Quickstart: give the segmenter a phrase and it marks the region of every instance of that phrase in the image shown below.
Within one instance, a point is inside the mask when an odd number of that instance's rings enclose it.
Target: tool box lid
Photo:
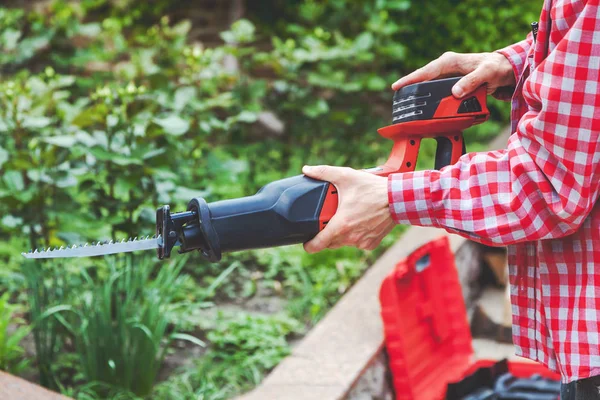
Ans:
[[[443,399],[446,391],[447,383],[460,380],[471,364],[473,359],[470,331],[460,283],[448,239],[445,236],[423,245],[397,264],[395,269],[383,282],[380,291],[381,312],[384,324],[385,341],[397,399]]]

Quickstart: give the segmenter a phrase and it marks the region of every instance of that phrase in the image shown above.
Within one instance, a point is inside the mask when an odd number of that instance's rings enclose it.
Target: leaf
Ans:
[[[106,117],[106,124],[108,128],[112,128],[116,126],[118,124],[118,120],[119,120],[118,116],[111,114]]]
[[[97,146],[90,149],[89,152],[97,159],[101,161],[108,161],[118,165],[124,166],[133,165],[141,165],[143,164],[141,160],[111,152]]]
[[[187,35],[187,34],[191,28],[192,24],[189,20],[184,20],[172,27],[172,32],[173,32],[178,35],[183,36]]]
[[[0,222],[6,227],[11,228],[15,228],[20,225],[22,224],[22,218],[15,217],[11,215],[5,215]]]
[[[126,201],[130,200],[129,199],[129,191],[135,187],[135,184],[131,184],[133,183],[127,179],[124,179],[120,177],[118,177],[115,183],[115,194],[116,198],[122,199]]]
[[[170,339],[182,340],[190,342],[197,345],[201,347],[206,347],[206,343],[201,340],[191,335],[182,333],[174,333],[170,335]]]
[[[166,152],[167,150],[166,148],[162,147],[163,148],[158,148],[147,152],[143,155],[142,159],[146,160],[162,154]]]
[[[86,146],[87,147],[91,147],[97,144],[97,141],[88,133],[84,131],[78,131],[75,135],[75,139],[80,143]]]
[[[3,179],[8,189],[14,192],[19,191],[23,191],[25,187],[22,174],[18,171],[8,171],[4,174]]]
[[[387,82],[382,78],[380,76],[372,75],[374,76],[370,76],[368,80],[366,85],[369,90],[378,91],[382,90],[387,86]]]
[[[41,116],[26,116],[23,120],[21,125],[25,128],[34,129],[38,129],[43,128],[49,125],[52,121],[50,118]]]
[[[7,151],[1,147],[0,148],[0,169],[1,169],[4,163],[9,160],[9,155],[8,151]]]
[[[251,22],[245,19],[241,19],[232,24],[231,30],[223,32],[220,35],[225,42],[229,44],[246,43],[250,42],[254,40],[255,27]]]
[[[305,115],[311,118],[315,118],[329,111],[329,107],[326,101],[322,99],[319,99],[304,108],[303,111]]]
[[[241,122],[252,123],[256,122],[258,118],[257,114],[249,111],[244,110],[237,116],[237,120]]]
[[[13,29],[9,28],[3,32],[0,42],[4,44],[4,51],[11,51],[17,48],[18,41],[21,37],[22,33],[18,30]]]
[[[175,200],[182,201],[186,202],[193,198],[206,196],[209,192],[205,190],[199,190],[188,188],[181,186],[177,186],[172,196]]]
[[[69,174],[69,175],[63,178],[56,180],[56,186],[60,188],[64,188],[76,186],[78,182],[76,177],[72,175]]]
[[[411,2],[408,0],[397,0],[393,1],[389,1],[386,3],[386,7],[391,10],[404,11],[408,10],[411,6]]]
[[[183,109],[192,99],[196,97],[196,88],[188,86],[186,87],[181,87],[176,90],[174,97],[174,102],[173,107],[174,105],[175,110],[179,111]]]
[[[162,127],[165,132],[170,135],[177,136],[183,135],[185,133],[189,130],[190,122],[174,114],[172,114],[164,118],[154,118],[153,122]]]
[[[73,124],[81,128],[87,127],[96,123],[100,123],[104,122],[105,116],[108,111],[106,105],[102,104],[97,104],[93,106],[85,109],[75,117],[72,121]]]
[[[74,145],[77,141],[75,137],[71,136],[63,135],[59,136],[57,136],[45,137],[41,138],[41,140],[47,143],[52,144],[56,146],[67,148],[69,148]]]
[[[0,132],[5,132],[9,130],[8,126],[5,120],[1,118],[0,119]]]
[[[98,36],[101,32],[101,27],[100,23],[86,23],[88,24],[83,24],[79,25],[78,29],[78,33],[81,35],[89,37],[94,37]]]
[[[371,32],[362,32],[356,39],[354,43],[354,46],[356,50],[361,51],[365,51],[371,48],[374,42],[374,40],[373,36]]]

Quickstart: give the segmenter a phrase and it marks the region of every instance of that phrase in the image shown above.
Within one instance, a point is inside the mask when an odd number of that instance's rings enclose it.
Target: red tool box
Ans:
[[[481,367],[489,366],[498,360],[479,360],[475,361],[467,315],[453,255],[448,240],[445,236],[422,246],[397,264],[395,269],[383,282],[380,291],[381,312],[384,324],[385,341],[397,400],[415,399],[432,400],[445,398],[447,384],[459,381]],[[539,363],[509,361],[510,372],[517,377],[528,377],[535,374],[558,380],[560,376],[550,371]]]

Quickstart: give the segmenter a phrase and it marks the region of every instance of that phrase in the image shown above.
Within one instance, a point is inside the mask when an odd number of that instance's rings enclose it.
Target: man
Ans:
[[[338,211],[325,230],[304,246],[309,253],[350,244],[363,249],[374,249],[396,223],[440,227],[484,244],[508,246],[513,317],[513,339],[517,354],[537,361],[562,374],[562,399],[600,399],[600,207],[597,203],[600,186],[600,11],[598,0],[545,0],[536,39],[531,33],[524,41],[493,53],[469,54],[448,53],[391,85],[396,90],[411,83],[455,75],[466,75],[453,87],[453,96],[461,98],[486,83],[489,92],[506,100],[512,95],[512,133],[506,150],[467,154],[456,164],[437,171],[422,171],[392,175],[385,179],[347,168],[321,166],[304,168],[303,172],[312,177],[333,182],[339,193]]]

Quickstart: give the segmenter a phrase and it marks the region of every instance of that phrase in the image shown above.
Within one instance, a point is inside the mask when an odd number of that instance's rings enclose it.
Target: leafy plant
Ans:
[[[63,347],[63,338],[66,332],[62,328],[63,319],[59,313],[70,309],[67,300],[72,282],[67,279],[67,275],[53,263],[49,263],[44,270],[39,264],[27,263],[23,265],[23,273],[27,282],[28,292],[29,318],[31,322],[36,352],[36,362],[39,374],[40,383],[44,386],[51,388],[59,388],[55,373],[57,369],[55,364],[56,358]]]
[[[110,387],[128,390],[137,395],[143,396],[149,393],[155,381],[168,347],[173,340],[186,340],[203,347],[203,342],[192,336],[174,332],[169,334],[169,322],[167,316],[173,297],[181,281],[179,276],[183,262],[166,264],[158,271],[156,278],[151,278],[153,264],[146,260],[127,257],[124,264],[113,259],[109,261],[110,275],[101,285],[90,285],[91,291],[83,293],[81,305],[77,309],[77,318],[72,321],[69,330],[74,334],[76,350],[79,355],[83,374],[87,382],[96,382],[99,389]]]
[[[285,337],[300,331],[300,324],[295,320],[283,315],[264,316],[245,313],[238,313],[232,316],[221,315],[214,330],[210,331],[207,338],[211,341],[211,350],[199,361],[195,371],[158,386],[153,395],[155,399],[194,399],[203,398],[216,400],[229,398],[259,383],[266,372],[276,366],[282,358],[289,354],[290,349]]]
[[[0,297],[0,370],[15,374],[22,372],[29,365],[29,360],[24,358],[24,351],[20,344],[21,341],[30,331],[29,327],[23,325],[24,320],[16,316],[17,312],[19,311],[19,307],[9,303],[9,293],[6,293]]]

